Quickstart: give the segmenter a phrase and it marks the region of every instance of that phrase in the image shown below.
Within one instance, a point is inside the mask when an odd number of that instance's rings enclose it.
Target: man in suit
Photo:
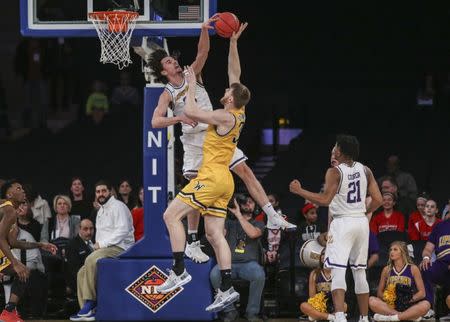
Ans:
[[[75,293],[77,286],[77,274],[79,270],[84,264],[86,258],[94,249],[94,245],[92,241],[94,231],[94,227],[93,222],[89,219],[83,219],[80,224],[79,234],[74,238],[70,241],[66,249],[66,254],[68,270],[66,278],[67,287],[70,289],[70,293]]]

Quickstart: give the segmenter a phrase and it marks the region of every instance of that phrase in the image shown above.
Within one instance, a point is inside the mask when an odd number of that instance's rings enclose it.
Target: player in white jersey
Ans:
[[[366,215],[379,207],[382,202],[382,197],[375,179],[370,169],[360,163],[355,161],[359,154],[359,143],[356,137],[347,135],[338,135],[332,154],[337,163],[327,171],[325,178],[325,184],[323,193],[313,193],[303,189],[298,180],[293,180],[290,184],[290,191],[316,204],[329,207],[333,217],[329,228],[325,259],[325,266],[331,268],[333,281],[332,286],[332,295],[335,308],[335,320],[341,322],[346,320],[344,313],[344,303],[346,287],[345,276],[348,262],[352,270],[355,283],[355,292],[357,296],[360,314],[360,321],[368,321],[368,309],[369,289],[365,272],[367,261],[369,230],[369,224]],[[370,195],[372,199],[367,209],[365,202],[366,195]]]
[[[170,126],[181,122],[183,134],[181,138],[184,150],[183,167],[183,174],[189,180],[195,178],[202,162],[203,156],[202,150],[207,124],[198,123],[185,116],[183,112],[187,90],[187,84],[182,69],[175,58],[170,56],[163,50],[157,50],[151,56],[149,64],[153,71],[156,80],[166,84],[165,89],[159,98],[158,104],[153,114],[152,123],[152,128],[161,128]],[[268,217],[268,227],[294,229],[296,226],[288,222],[274,210],[262,186],[246,163],[247,158],[241,150],[236,148],[233,158],[230,164],[230,169],[242,179],[251,195],[262,208]],[[205,110],[212,110],[212,106],[207,93],[202,84],[200,75],[207,58],[210,47],[208,29],[211,29],[210,22],[217,20],[213,17],[203,24],[198,46],[198,51],[195,61],[190,65],[196,74],[198,80],[196,92],[196,98],[198,106]],[[196,240],[200,217],[199,213],[188,215],[188,242],[186,246],[186,255],[196,262],[205,262],[210,258],[200,250],[200,242]],[[167,117],[167,108],[172,108],[174,112],[174,117]]]

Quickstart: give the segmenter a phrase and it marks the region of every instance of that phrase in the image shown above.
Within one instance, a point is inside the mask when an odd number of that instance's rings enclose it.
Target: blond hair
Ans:
[[[72,207],[72,203],[70,199],[67,195],[56,195],[53,200],[53,208],[55,212],[57,211],[56,208],[57,201],[60,199],[63,199],[68,206],[68,212],[70,212]]]
[[[409,254],[408,248],[406,243],[402,241],[395,241],[390,244],[390,248],[394,246],[398,246],[400,250],[401,254],[401,257],[405,264],[414,264],[414,263]],[[387,264],[389,271],[391,270],[394,265],[393,261],[391,259],[389,255],[388,263]],[[389,252],[390,254],[390,250],[389,248]]]

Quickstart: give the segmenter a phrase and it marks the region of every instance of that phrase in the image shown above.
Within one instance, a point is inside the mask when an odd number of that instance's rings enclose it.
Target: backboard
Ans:
[[[134,2],[129,0],[20,0],[21,31],[24,36],[39,37],[96,37],[97,33],[87,14],[95,11],[105,11],[128,7]],[[139,8],[139,16],[133,36],[161,36],[165,37],[176,36],[193,36],[199,34],[202,23],[217,11],[217,0],[138,0]]]

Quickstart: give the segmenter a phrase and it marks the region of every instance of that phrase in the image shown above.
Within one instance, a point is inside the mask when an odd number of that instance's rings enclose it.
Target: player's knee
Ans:
[[[343,269],[332,268],[331,271],[332,278],[331,289],[333,291],[339,289],[343,289],[345,292],[346,290],[346,281],[345,279],[346,271],[347,270]]]
[[[366,276],[366,273],[365,269],[356,269],[352,271],[355,284],[355,293],[358,294],[364,294],[369,293],[369,287]]]
[[[209,242],[212,246],[216,246],[220,237],[220,234],[218,232],[214,231],[207,231],[205,234],[206,237]],[[223,234],[222,235],[223,237]]]

